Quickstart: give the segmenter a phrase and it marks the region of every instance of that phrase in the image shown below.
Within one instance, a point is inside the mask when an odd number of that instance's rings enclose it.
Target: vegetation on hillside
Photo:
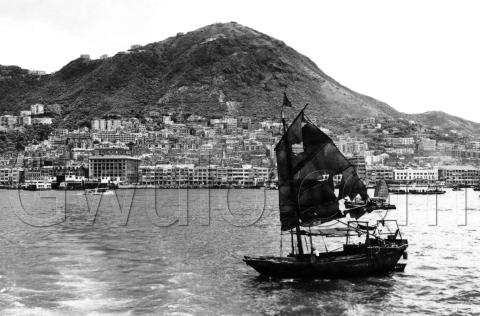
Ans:
[[[19,151],[23,151],[28,144],[37,144],[42,141],[48,139],[49,134],[53,131],[53,126],[49,125],[34,125],[30,126],[26,126],[22,131],[14,131],[0,132],[0,153]]]
[[[380,117],[391,117],[395,119],[406,116],[382,102],[355,92],[343,86],[325,74],[308,58],[300,54],[280,41],[252,29],[232,22],[224,24],[213,24],[188,33],[182,34],[126,52],[121,52],[112,57],[99,60],[78,59],[74,60],[55,73],[41,77],[28,75],[28,71],[15,67],[0,67],[0,113],[11,113],[28,108],[32,103],[57,104],[60,115],[59,126],[73,128],[88,126],[92,118],[113,114],[131,117],[144,117],[151,110],[162,112],[173,110],[210,117],[226,115],[246,115],[258,120],[278,117],[283,94],[286,90],[297,111],[309,102],[309,115],[329,124],[325,127],[336,129],[338,125],[349,129],[351,118]],[[427,125],[436,125],[435,120],[443,122],[444,127],[452,125],[472,133],[480,133],[480,124],[469,122],[465,124],[443,113],[431,121],[423,117],[418,117]],[[415,121],[417,116],[407,116]]]

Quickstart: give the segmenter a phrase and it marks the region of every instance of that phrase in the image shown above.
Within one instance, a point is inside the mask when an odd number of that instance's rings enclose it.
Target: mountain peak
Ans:
[[[145,116],[150,110],[163,111],[180,110],[184,112],[210,117],[226,115],[246,115],[257,119],[278,118],[283,92],[287,92],[297,110],[309,102],[309,114],[327,123],[344,122],[351,118],[380,117],[399,117],[404,115],[384,103],[346,88],[323,72],[314,62],[281,41],[241,24],[232,22],[212,24],[184,34],[180,33],[161,41],[134,48],[106,59],[75,59],[56,73],[27,81],[14,78],[0,80],[0,112],[24,109],[37,102],[61,104],[63,110],[61,125],[72,127],[88,124],[92,117],[100,117],[111,114],[130,116]]]

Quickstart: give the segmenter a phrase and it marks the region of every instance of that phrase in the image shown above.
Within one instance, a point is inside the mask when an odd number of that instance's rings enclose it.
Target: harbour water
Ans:
[[[244,255],[279,255],[280,244],[277,191],[249,190],[142,190],[119,190],[108,196],[86,196],[80,191],[64,192],[56,191],[34,192],[0,190],[0,314],[5,315],[219,315],[251,314],[256,315],[294,314],[315,315],[395,315],[399,314],[422,315],[472,315],[480,313],[480,292],[478,285],[480,258],[476,250],[480,245],[480,196],[470,188],[465,199],[465,191],[450,191],[440,196],[391,196],[391,201],[398,209],[385,215],[402,223],[402,235],[409,240],[408,258],[405,272],[381,277],[313,281],[264,279],[241,261]],[[377,212],[370,215],[371,220],[381,219],[386,213]],[[289,236],[283,238],[283,253],[288,252]]]

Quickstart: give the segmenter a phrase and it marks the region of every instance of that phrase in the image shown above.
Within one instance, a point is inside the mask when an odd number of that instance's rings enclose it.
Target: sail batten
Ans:
[[[368,198],[365,186],[358,176],[352,164],[343,155],[328,136],[310,121],[302,110],[286,131],[276,148],[279,189],[280,218],[282,225],[282,230],[288,230],[298,225],[308,225],[314,223],[323,223],[343,216],[343,212],[339,210],[338,198],[350,197],[352,199],[359,194],[364,199]],[[339,197],[334,194],[333,178],[337,175],[342,175],[342,182]]]
[[[389,195],[388,186],[385,181],[386,180],[379,180],[376,184],[374,195],[375,198],[387,199]]]

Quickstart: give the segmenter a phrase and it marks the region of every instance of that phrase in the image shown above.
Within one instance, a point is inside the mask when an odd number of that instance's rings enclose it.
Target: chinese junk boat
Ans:
[[[282,106],[282,120],[284,128],[284,135],[276,147],[279,188],[279,200],[281,231],[290,232],[292,251],[288,256],[277,256],[244,257],[244,262],[265,276],[279,278],[329,278],[362,276],[387,273],[404,269],[405,265],[397,263],[402,256],[406,258],[407,239],[402,239],[396,221],[381,220],[370,226],[368,221],[357,221],[361,216],[374,210],[395,208],[383,199],[369,199],[365,185],[358,176],[354,167],[341,153],[330,138],[311,122],[305,113],[305,107],[296,117],[288,129],[284,118]],[[342,244],[340,250],[320,252],[314,248],[313,237],[346,237],[346,243]],[[334,175],[342,175],[338,196],[334,195]],[[352,201],[341,206],[340,200],[348,200]],[[284,94],[284,105],[290,103]],[[339,220],[348,216],[351,218],[345,222]],[[341,224],[343,227],[333,227],[333,224]],[[307,237],[310,241],[310,248],[306,241]],[[389,188],[381,187],[383,192]],[[360,235],[362,240],[357,242]]]

